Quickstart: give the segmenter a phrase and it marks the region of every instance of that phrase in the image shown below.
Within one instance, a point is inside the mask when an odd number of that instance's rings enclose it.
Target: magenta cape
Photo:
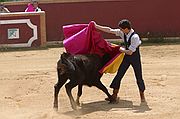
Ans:
[[[108,53],[112,59],[100,70],[100,73],[113,73],[118,70],[119,65],[116,64],[119,61],[118,60],[114,60],[122,54],[122,53],[119,52],[119,46],[108,43],[96,29],[93,21],[88,24],[76,24],[63,26],[63,31],[65,39],[63,42],[65,48],[67,52],[74,55],[77,54],[97,54],[102,57],[105,53]],[[117,68],[116,69],[111,69],[112,67],[111,65],[114,61],[113,68]],[[109,68],[106,67],[110,66],[111,66],[111,67],[109,70]],[[108,70],[107,72],[105,71],[104,70],[104,69]],[[117,61],[117,62],[114,62],[115,61]],[[122,57],[121,58],[122,60]]]

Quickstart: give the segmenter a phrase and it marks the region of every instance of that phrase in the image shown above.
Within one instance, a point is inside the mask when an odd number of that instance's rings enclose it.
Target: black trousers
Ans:
[[[123,77],[130,65],[132,66],[135,74],[137,84],[140,91],[144,92],[145,88],[144,79],[143,81],[142,74],[142,69],[140,55],[139,48],[137,48],[135,52],[131,55],[125,55],[125,56],[119,68],[117,73],[112,82],[110,86],[110,88],[117,89],[121,88],[120,87],[120,84]]]

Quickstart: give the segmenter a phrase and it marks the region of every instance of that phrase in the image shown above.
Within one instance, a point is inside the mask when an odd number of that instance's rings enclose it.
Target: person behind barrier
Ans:
[[[29,2],[27,8],[26,7],[25,12],[37,12],[41,11],[41,10],[38,5],[39,5],[38,1],[36,0],[31,0],[30,4]]]
[[[5,5],[0,3],[0,13],[9,13],[10,12],[5,6]]]

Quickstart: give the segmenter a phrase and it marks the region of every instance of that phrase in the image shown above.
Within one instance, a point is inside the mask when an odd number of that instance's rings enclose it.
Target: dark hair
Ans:
[[[124,19],[122,20],[118,23],[118,26],[123,29],[127,28],[130,29],[131,29],[131,22],[129,20],[125,19]]]
[[[1,3],[0,2],[0,7],[5,7],[5,5]]]

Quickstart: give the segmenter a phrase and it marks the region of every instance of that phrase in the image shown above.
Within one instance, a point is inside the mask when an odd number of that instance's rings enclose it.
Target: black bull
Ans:
[[[79,105],[79,99],[82,94],[82,86],[84,85],[91,86],[89,87],[94,86],[101,90],[107,95],[110,100],[111,103],[113,100],[112,96],[109,93],[107,89],[102,83],[100,80],[100,79],[102,76],[103,75],[99,73],[99,71],[105,63],[103,58],[99,57],[99,56],[94,54],[82,55],[76,55],[74,56],[67,53],[62,53],[60,59],[57,63],[58,82],[55,84],[54,89],[54,108],[57,109],[58,109],[58,94],[60,90],[61,87],[65,84],[68,79],[70,80],[65,86],[67,94],[69,97],[70,102],[73,109],[77,109],[77,105]],[[78,84],[78,90],[76,102],[74,99],[71,92],[73,88],[77,86]]]

